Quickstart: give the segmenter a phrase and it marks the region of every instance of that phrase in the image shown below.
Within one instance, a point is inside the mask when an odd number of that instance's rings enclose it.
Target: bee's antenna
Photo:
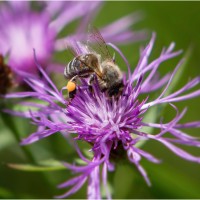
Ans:
[[[115,64],[116,59],[115,61],[115,53],[114,51],[113,58],[112,59]]]

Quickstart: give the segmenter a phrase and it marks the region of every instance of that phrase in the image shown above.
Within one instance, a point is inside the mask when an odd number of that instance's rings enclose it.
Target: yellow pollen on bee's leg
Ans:
[[[76,84],[74,82],[70,81],[69,81],[66,86],[66,90],[67,88],[68,92],[71,92],[75,90],[76,88]]]

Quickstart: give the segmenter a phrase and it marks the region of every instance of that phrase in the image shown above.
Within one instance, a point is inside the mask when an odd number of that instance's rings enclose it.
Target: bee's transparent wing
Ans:
[[[68,49],[70,53],[75,57],[77,57],[77,56],[82,54],[81,50],[76,41],[72,39],[66,41],[66,45],[67,51]]]
[[[104,40],[101,34],[97,28],[90,25],[88,31],[88,33],[87,46],[90,51],[101,55],[102,60],[108,60],[113,61],[112,57],[109,51],[105,41]]]

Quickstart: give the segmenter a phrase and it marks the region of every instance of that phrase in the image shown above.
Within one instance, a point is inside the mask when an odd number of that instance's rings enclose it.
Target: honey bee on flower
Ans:
[[[76,83],[78,78],[89,78],[89,84],[91,85],[95,78],[96,75],[97,80],[102,91],[106,91],[110,97],[114,95],[117,96],[123,88],[123,78],[122,73],[119,68],[115,62],[115,58],[112,57],[109,51],[105,41],[100,33],[97,28],[90,26],[87,43],[86,49],[88,49],[88,52],[82,55],[78,48],[74,48],[73,43],[68,44],[68,49],[72,52],[75,57],[68,64],[65,68],[64,74],[67,79],[70,79],[67,86],[68,87],[69,95],[72,99],[74,97],[76,90]]]
[[[182,51],[173,51],[174,42],[167,48],[163,50],[159,57],[152,61],[149,61],[149,57],[155,42],[155,34],[153,34],[149,44],[142,50],[138,64],[132,72],[128,64],[128,76],[123,78],[123,86],[118,98],[109,95],[110,91],[109,87],[105,88],[107,92],[103,91],[101,84],[95,71],[96,69],[92,69],[85,63],[82,64],[82,59],[75,57],[68,65],[65,70],[65,75],[71,74],[70,68],[83,66],[97,77],[92,83],[83,80],[81,86],[76,91],[70,103],[61,92],[67,88],[64,85],[60,92],[53,82],[44,71],[35,57],[36,64],[44,79],[39,79],[33,76],[25,78],[35,92],[22,92],[5,95],[5,98],[24,98],[28,97],[39,98],[47,104],[33,104],[34,110],[21,112],[6,110],[10,113],[19,116],[30,118],[40,128],[34,133],[22,140],[22,145],[27,145],[47,137],[60,131],[64,136],[71,135],[74,141],[76,150],[80,158],[85,164],[82,165],[65,163],[63,164],[77,176],[59,185],[59,188],[65,188],[72,187],[64,194],[57,197],[61,198],[65,198],[76,192],[88,181],[87,194],[88,199],[102,199],[101,186],[105,187],[107,200],[111,198],[111,194],[108,188],[107,179],[108,172],[114,171],[117,164],[113,157],[122,155],[133,164],[135,165],[148,185],[151,184],[147,174],[140,162],[142,158],[154,163],[158,163],[161,161],[150,153],[142,149],[138,144],[143,141],[147,142],[151,140],[156,141],[162,144],[178,156],[189,161],[200,163],[200,157],[189,153],[177,146],[179,144],[196,147],[200,147],[200,141],[195,137],[186,134],[185,128],[200,128],[200,121],[186,123],[182,124],[179,122],[185,115],[186,109],[180,112],[176,106],[172,104],[200,96],[200,89],[193,89],[199,85],[200,81],[200,77],[195,77],[187,83],[181,88],[169,94],[166,93],[177,71],[183,65],[183,59],[179,62],[172,73],[165,76],[155,81],[155,75],[162,62],[166,61],[179,55]],[[170,105],[174,110],[176,114],[168,123],[155,122],[150,119],[144,122],[143,118],[148,114],[150,108],[159,106],[160,105]],[[91,158],[84,156],[76,141],[77,139],[90,145]],[[91,53],[81,42],[75,41],[73,49],[77,48],[81,55],[87,55]],[[162,88],[162,93],[152,100],[148,100],[149,93]],[[115,45],[110,44],[122,57],[127,64],[128,62],[120,50]],[[142,130],[146,127],[150,127],[154,130],[151,134]],[[72,78],[77,75],[79,76],[78,72],[67,78]],[[103,60],[97,64],[102,65]],[[159,133],[154,133],[156,128]]]

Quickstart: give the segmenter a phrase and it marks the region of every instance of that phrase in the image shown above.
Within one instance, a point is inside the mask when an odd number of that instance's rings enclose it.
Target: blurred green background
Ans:
[[[6,120],[0,120],[0,198],[51,198],[55,195],[62,194],[66,190],[59,190],[55,186],[73,176],[70,171],[66,170],[43,172],[29,172],[16,170],[8,167],[7,163],[37,163],[41,161],[51,159],[70,162],[77,156],[69,143],[66,142],[60,134],[56,134],[48,138],[26,147],[20,147],[16,135],[17,132],[21,139],[35,130],[34,126],[29,124],[28,120],[12,117],[2,114]],[[150,32],[154,30],[157,34],[155,47],[151,57],[152,59],[158,56],[163,46],[168,46],[173,40],[176,44],[176,49],[183,49],[185,53],[190,49],[190,56],[186,66],[182,72],[181,80],[175,87],[179,88],[191,78],[200,75],[200,2],[104,2],[104,5],[95,19],[94,24],[97,27],[101,27],[116,19],[135,11],[141,11],[145,17],[132,28],[135,30],[146,29]],[[183,160],[176,156],[163,146],[155,142],[148,142],[142,147],[163,161],[160,165],[150,163],[146,161],[142,161],[142,165],[146,170],[152,183],[151,187],[147,186],[142,177],[137,171],[134,166],[126,162],[120,162],[115,172],[109,174],[109,178],[113,193],[113,198],[144,198],[200,198],[200,165]],[[200,97],[177,104],[180,110],[187,106],[189,109],[182,122],[199,120]],[[140,43],[120,46],[133,68],[138,60],[139,47],[147,43],[148,40]],[[178,58],[166,63],[164,67],[160,69],[161,74],[173,69],[181,56]],[[86,185],[80,191],[69,198],[86,198]],[[166,109],[163,113],[165,119],[169,121],[174,114]],[[183,148],[196,155],[200,155],[200,150],[191,148]],[[65,53],[54,57],[64,63],[66,62]],[[187,133],[198,136],[200,130],[187,130]],[[125,71],[123,62],[119,63]]]

